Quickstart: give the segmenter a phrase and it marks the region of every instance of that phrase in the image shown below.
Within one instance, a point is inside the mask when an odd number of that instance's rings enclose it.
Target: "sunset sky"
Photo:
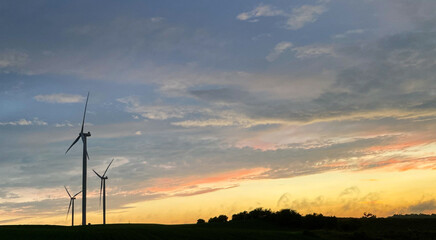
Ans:
[[[78,135],[87,93],[90,92],[85,131],[90,131],[88,171],[88,222],[99,224],[102,220],[99,204],[99,180],[90,169],[102,172],[114,157],[107,181],[107,223],[195,223],[198,218],[206,219],[221,214],[231,214],[260,207],[276,210],[291,208],[303,214],[316,212],[327,215],[361,217],[365,211],[380,216],[410,213],[436,213],[436,0],[267,0],[111,1],[28,1],[2,0],[0,4],[0,224],[71,224],[66,218],[69,200],[63,185],[75,192],[81,191],[82,147],[81,141],[65,155],[66,150]],[[76,223],[81,221],[81,199],[76,200]]]

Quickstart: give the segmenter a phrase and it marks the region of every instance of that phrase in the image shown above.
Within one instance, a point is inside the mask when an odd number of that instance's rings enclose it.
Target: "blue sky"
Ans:
[[[342,0],[242,1],[3,1],[0,5],[0,192],[1,223],[29,223],[31,214],[40,213],[41,222],[64,224],[64,184],[79,190],[81,183],[80,147],[75,147],[67,157],[64,152],[78,134],[86,93],[90,92],[86,129],[92,133],[89,143],[89,168],[103,169],[112,158],[116,159],[108,182],[114,211],[144,206],[141,201],[160,201],[160,208],[168,198],[180,197],[194,204],[196,195],[219,194],[222,199],[235,189],[250,192],[247,181],[306,178],[312,187],[310,177],[327,174],[323,180],[329,182],[331,172],[341,171],[347,174],[390,167],[386,172],[397,173],[408,170],[430,171],[434,165],[433,153],[435,137],[429,134],[436,124],[436,97],[434,28],[436,4],[429,0],[414,1],[372,0],[348,1]],[[434,211],[436,207],[435,193],[421,188],[415,195],[423,197],[385,206],[355,204],[353,208],[329,208],[321,204],[318,210],[346,216],[357,216],[362,208],[384,215],[409,211],[415,206],[429,206],[421,211]],[[295,202],[285,206],[302,211],[313,211],[300,204],[306,198],[319,198],[297,193]],[[201,213],[203,215],[240,209],[212,206]],[[378,194],[378,200],[391,199],[390,190],[375,193],[369,188],[365,194]],[[358,189],[366,184],[337,185],[339,197],[344,189]],[[260,206],[275,208],[272,198],[258,201]],[[165,222],[153,214],[136,220]],[[183,215],[168,222],[187,222],[196,220]],[[90,181],[90,189],[98,190],[98,181]],[[98,206],[92,203],[89,210],[97,214]],[[257,205],[238,205],[242,211]],[[285,194],[290,189],[283,187],[276,194]],[[212,179],[219,179],[215,185],[208,186]],[[221,183],[226,177],[231,183]]]

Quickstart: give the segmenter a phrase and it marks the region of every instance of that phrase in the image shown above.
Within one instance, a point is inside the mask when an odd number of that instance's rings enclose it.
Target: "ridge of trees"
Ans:
[[[274,212],[269,209],[257,208],[249,212],[245,211],[238,213],[232,215],[231,222],[241,222],[255,220],[259,220],[269,222],[275,225],[279,225],[284,227],[295,228],[306,228],[310,229],[327,228],[334,228],[337,224],[337,218],[333,216],[325,216],[321,214],[314,213],[303,216],[294,210],[288,209],[284,209]],[[207,223],[223,223],[228,222],[228,217],[225,215],[218,215],[220,216],[213,217],[208,220]],[[202,219],[198,219],[197,224],[206,223],[206,221]]]
[[[364,212],[361,218],[338,218],[334,216],[324,216],[323,214],[317,213],[308,214],[304,216],[292,209],[284,209],[274,212],[269,209],[257,208],[250,211],[243,211],[232,215],[231,220],[225,215],[221,215],[210,218],[207,222],[203,219],[198,219],[197,224],[220,224],[230,222],[234,223],[253,222],[259,222],[270,223],[268,224],[293,229],[336,229],[348,231],[353,231],[360,228],[362,224],[371,223],[380,223],[380,220],[384,222],[397,219],[412,219],[412,221],[420,219],[436,219],[436,214],[426,215],[428,214],[396,214],[392,216],[384,218],[377,218],[375,214]]]

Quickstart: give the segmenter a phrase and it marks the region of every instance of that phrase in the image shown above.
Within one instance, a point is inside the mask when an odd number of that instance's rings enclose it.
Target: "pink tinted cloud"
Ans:
[[[253,178],[271,169],[265,168],[254,168],[252,169],[242,169],[226,172],[204,177],[196,177],[194,176],[182,178],[158,178],[153,181],[153,186],[145,189],[145,192],[159,193],[166,192],[170,192],[186,190],[197,188],[199,185],[210,184],[220,184],[218,183],[226,184],[224,183],[239,181],[244,179]]]

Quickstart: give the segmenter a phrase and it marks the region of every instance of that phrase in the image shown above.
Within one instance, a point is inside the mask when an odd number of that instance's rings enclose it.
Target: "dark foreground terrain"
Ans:
[[[403,239],[411,240],[416,239],[436,239],[436,219],[359,219],[342,219],[338,218],[338,227],[334,229],[323,228],[319,229],[295,229],[279,226],[256,220],[243,222],[212,223],[202,224],[172,225],[142,224],[110,224],[105,226],[97,225],[83,227],[79,226],[75,227],[53,226],[33,226],[29,225],[15,226],[0,226],[0,239],[4,240],[11,239],[15,240],[20,239],[30,239],[34,240],[39,239],[59,239],[63,240],[72,239],[89,239],[95,240],[102,239],[106,240],[115,239],[151,239],[155,240],[166,239],[243,239],[323,239]]]

